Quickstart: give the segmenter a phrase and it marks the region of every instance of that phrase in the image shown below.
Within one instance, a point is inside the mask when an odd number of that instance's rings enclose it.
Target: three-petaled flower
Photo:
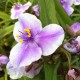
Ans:
[[[27,2],[27,3],[23,5],[19,3],[14,4],[11,10],[11,19],[17,19],[21,13],[22,14],[24,12],[32,5],[31,2]]]
[[[21,68],[27,66],[29,66],[31,63],[40,59],[42,55],[45,56],[51,55],[54,51],[55,52],[58,47],[62,44],[64,37],[64,31],[62,27],[56,24],[50,24],[45,27],[42,30],[42,25],[40,20],[39,19],[38,20],[36,16],[26,13],[22,14],[19,17],[19,21],[15,23],[15,25],[13,33],[15,39],[18,43],[13,47],[10,53],[9,59],[10,59],[9,63],[10,63],[14,66],[16,66],[16,68]],[[6,67],[10,67],[9,65]],[[8,69],[9,71],[9,68]]]

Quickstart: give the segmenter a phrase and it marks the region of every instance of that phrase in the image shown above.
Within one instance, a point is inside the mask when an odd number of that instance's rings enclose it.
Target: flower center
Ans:
[[[60,0],[61,4],[65,3],[67,1],[65,0]]]
[[[13,8],[14,7],[17,11],[18,10],[21,8],[21,4],[17,3],[19,4],[14,4]]]
[[[16,34],[16,38],[19,38],[19,41],[20,43],[23,43],[24,41],[28,41],[29,40],[29,41],[33,41],[33,38],[31,38],[33,36],[31,35],[31,29],[30,28],[26,28],[24,29],[24,32],[19,31],[23,36],[20,36],[18,34]],[[27,37],[25,33],[27,33]],[[24,33],[24,32],[26,32]],[[27,38],[28,37],[28,38]]]
[[[31,29],[30,28],[26,28],[25,27],[24,32],[26,32],[28,37],[30,38],[31,36]]]

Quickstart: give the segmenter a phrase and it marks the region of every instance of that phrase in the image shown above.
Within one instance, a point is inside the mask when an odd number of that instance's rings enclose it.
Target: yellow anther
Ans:
[[[25,27],[24,32],[30,33],[30,28],[26,28]]]
[[[18,41],[21,43],[23,43],[23,40],[21,39]]]
[[[31,33],[30,28],[26,28],[25,27],[24,32],[27,32],[29,38],[30,36],[31,38]]]
[[[31,33],[28,33],[28,37],[31,37]]]
[[[17,39],[19,36],[20,35],[16,35]]]

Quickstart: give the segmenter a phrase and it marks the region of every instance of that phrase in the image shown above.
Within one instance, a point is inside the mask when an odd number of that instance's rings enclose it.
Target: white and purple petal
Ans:
[[[38,74],[39,74],[39,73],[42,68],[42,66],[37,69],[36,68],[41,64],[36,62],[35,62],[28,66],[20,67],[13,65],[13,63],[9,62],[8,61],[7,68],[6,66],[9,76],[10,74],[10,78],[15,79],[21,78],[22,76],[26,76],[30,78],[32,78]]]
[[[10,76],[10,78],[15,79],[21,78],[25,73],[25,67],[20,67],[20,68],[15,65],[12,64],[14,63],[8,62],[6,69],[7,69],[8,73]]]
[[[7,56],[3,55],[0,55],[0,65],[7,64],[9,60]]]
[[[80,5],[80,0],[74,0],[74,5]]]
[[[34,5],[32,8],[32,9],[36,16],[39,16],[40,12],[39,14],[39,5],[37,4],[38,5]]]
[[[26,76],[30,78],[32,78],[38,74],[39,74],[39,73],[42,68],[42,65],[41,67],[39,62],[33,62],[35,63],[31,63],[33,64],[24,68],[27,70],[25,73],[25,77]],[[39,66],[40,66],[40,67],[39,68]],[[38,67],[38,68],[37,69],[37,67]],[[28,69],[29,69],[30,70],[28,70]]]
[[[14,46],[11,51],[10,54],[9,59],[10,57],[10,62],[19,67],[27,66],[31,64],[31,63],[40,59],[42,54],[42,51],[40,47],[35,43],[30,43],[26,44],[25,42],[23,43],[19,43]]]
[[[75,23],[71,26],[71,30],[72,28],[75,33],[80,30],[80,23],[78,22]]]
[[[22,39],[24,36],[25,38],[25,35],[23,27],[19,21],[17,22],[16,22],[14,27],[13,34],[14,37],[17,42],[19,42],[21,38]]]
[[[72,69],[68,71],[68,75],[75,79],[76,79],[76,77],[75,73],[76,73],[74,69]]]
[[[63,7],[68,15],[70,16],[72,14],[74,10],[70,5],[63,5]]]
[[[64,31],[61,26],[60,26],[56,24],[49,24],[51,25],[46,25],[48,26],[44,27],[42,31],[37,35],[35,40],[40,47],[42,48],[42,52],[44,53],[41,53],[45,56],[51,55],[51,54],[55,52],[58,47],[62,44],[64,37]]]
[[[23,5],[21,4],[14,4],[14,5],[11,10],[11,19],[17,19],[19,16],[20,15],[28,9],[31,5],[31,3],[29,2]]]
[[[40,33],[42,29],[42,25],[40,20],[35,16],[31,14],[27,13],[23,14],[19,16],[19,21],[21,24],[23,29],[28,28],[32,29],[31,30],[32,35],[34,36],[39,33]]]
[[[24,12],[33,4],[30,2],[28,2],[21,7],[21,8],[23,12]]]
[[[72,7],[73,3],[74,5],[74,0],[60,0],[60,2],[66,12],[69,16],[73,13],[74,9]]]
[[[65,44],[64,45],[63,47],[68,51],[72,53],[77,53],[78,52],[75,46],[71,45],[69,42]]]

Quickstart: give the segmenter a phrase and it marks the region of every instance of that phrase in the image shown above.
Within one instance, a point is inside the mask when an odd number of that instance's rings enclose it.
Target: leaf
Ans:
[[[40,19],[42,22],[43,26],[44,26],[51,23],[58,23],[58,21],[56,17],[56,12],[54,2],[53,0],[38,0],[38,3],[40,7]]]
[[[57,63],[51,64],[50,64],[46,62],[44,64],[45,78],[45,80],[58,80],[57,77],[58,77],[57,74],[57,70],[60,64],[60,61],[55,62]]]
[[[5,13],[0,11],[0,18],[5,19],[5,20],[10,19],[10,16],[9,15]]]
[[[68,60],[68,64],[70,70],[71,68],[71,56],[69,52],[63,48],[61,48],[61,50],[65,55]]]
[[[1,39],[12,32],[14,27],[13,26],[12,24],[11,26],[9,26],[1,30],[0,31],[0,39]]]
[[[23,77],[17,80],[32,80],[26,77]]]
[[[58,12],[57,13],[57,18],[59,22],[60,25],[64,27],[63,28],[67,25],[66,24]]]

